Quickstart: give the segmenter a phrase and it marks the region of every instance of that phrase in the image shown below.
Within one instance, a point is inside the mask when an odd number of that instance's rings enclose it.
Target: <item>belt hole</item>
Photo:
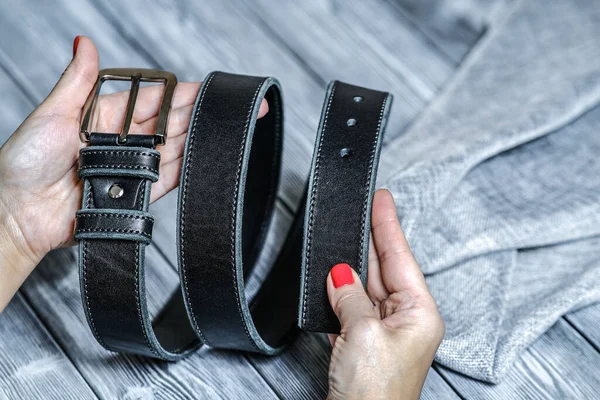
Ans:
[[[354,97],[353,98],[354,102],[358,103],[363,102],[364,98],[361,96],[356,96]]]
[[[352,154],[352,150],[349,148],[342,148],[340,151],[340,156],[343,158],[349,158]]]
[[[351,127],[356,125],[357,123],[356,119],[352,118],[348,119],[346,123],[347,125],[347,126]]]

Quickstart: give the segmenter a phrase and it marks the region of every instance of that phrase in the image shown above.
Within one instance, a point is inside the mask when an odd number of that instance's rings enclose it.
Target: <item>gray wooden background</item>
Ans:
[[[180,80],[200,80],[211,70],[278,76],[284,87],[287,113],[283,179],[276,215],[262,266],[249,285],[256,287],[292,218],[307,174],[326,82],[333,78],[394,92],[395,103],[386,141],[395,138],[428,103],[459,67],[463,58],[484,33],[495,10],[503,6],[504,0],[360,0],[348,1],[208,0],[202,1],[4,0],[0,2],[0,143],[4,142],[31,110],[46,96],[70,59],[73,38],[80,33],[92,37],[99,48],[102,67],[133,66],[165,69],[175,72]],[[329,345],[324,335],[302,334],[292,349],[279,357],[269,358],[257,355],[204,349],[180,363],[168,363],[105,352],[94,340],[85,321],[81,304],[75,253],[70,249],[49,253],[0,317],[0,399],[85,399],[274,398],[307,399],[326,397]],[[424,399],[600,398],[600,321],[600,306],[591,306],[565,316],[524,353],[505,380],[496,386],[478,382],[434,364],[423,391]],[[175,242],[175,192],[151,206],[156,216],[154,243],[148,250],[148,288],[150,309],[156,310],[177,286]]]

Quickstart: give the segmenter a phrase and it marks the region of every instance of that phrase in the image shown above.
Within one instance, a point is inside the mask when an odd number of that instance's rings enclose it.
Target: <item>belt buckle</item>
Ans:
[[[119,143],[125,143],[127,140],[139,89],[140,82],[164,82],[165,87],[158,114],[158,118],[155,135],[155,145],[165,145],[167,137],[167,126],[174,92],[177,81],[175,75],[169,72],[165,71],[150,69],[130,68],[111,68],[100,70],[98,78],[84,106],[80,134],[81,141],[85,143],[89,141],[94,110],[103,83],[108,80],[125,81],[131,81],[131,88],[126,110],[125,118],[118,138]]]

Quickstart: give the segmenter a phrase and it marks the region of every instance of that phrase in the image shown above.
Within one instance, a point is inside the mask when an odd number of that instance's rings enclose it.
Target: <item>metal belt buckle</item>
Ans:
[[[103,83],[108,80],[127,81],[131,81],[131,87],[124,120],[121,131],[119,134],[119,143],[125,143],[127,140],[139,89],[140,82],[164,82],[165,88],[159,109],[158,118],[155,135],[155,145],[162,145],[166,144],[168,120],[174,92],[177,81],[175,75],[169,72],[151,69],[127,68],[112,68],[100,70],[97,80],[85,104],[83,111],[84,116],[82,120],[80,132],[80,138],[82,142],[89,142],[91,131],[91,124],[93,120],[93,115],[97,100]]]

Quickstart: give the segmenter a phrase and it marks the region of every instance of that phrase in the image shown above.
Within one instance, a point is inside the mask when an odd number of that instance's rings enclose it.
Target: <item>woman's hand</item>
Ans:
[[[329,399],[418,399],[428,371],[445,331],[445,326],[426,284],[422,273],[412,254],[400,227],[393,198],[387,190],[379,190],[374,195],[372,211],[372,239],[370,251],[367,292],[363,289],[357,274],[345,264],[339,264],[334,267],[327,278],[327,289],[331,305],[341,323],[341,335],[329,335],[333,346],[329,372]]]
[[[98,76],[98,53],[92,41],[85,37],[78,37],[75,42],[73,59],[49,96],[31,114],[0,149],[0,311],[4,308],[21,284],[46,253],[53,249],[73,243],[74,215],[81,205],[82,185],[77,176],[77,165],[78,153],[82,145],[79,139],[81,110]],[[200,83],[179,83],[176,88],[169,122],[167,145],[157,148],[161,153],[160,178],[152,187],[152,201],[156,200],[174,188],[178,183],[182,153],[189,121]],[[130,131],[136,133],[154,133],[159,106],[163,90],[163,86],[149,86],[140,89]],[[95,132],[119,132],[124,116],[129,92],[121,92],[99,97],[93,127]],[[263,101],[260,117],[268,111],[268,105]]]

